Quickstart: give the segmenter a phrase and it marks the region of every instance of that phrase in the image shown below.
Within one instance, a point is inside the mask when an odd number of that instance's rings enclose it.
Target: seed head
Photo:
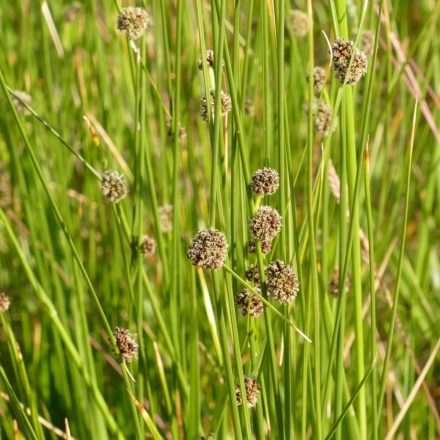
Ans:
[[[4,293],[0,293],[0,313],[7,312],[10,306],[10,301],[9,297],[5,294]]]
[[[143,240],[141,244],[141,251],[144,256],[151,257],[155,255],[156,249],[156,241],[151,237],[147,235],[144,235]]]
[[[131,362],[136,358],[138,350],[138,345],[134,337],[128,330],[124,328],[120,328],[116,327],[113,333],[119,353],[121,359],[126,362]]]
[[[368,56],[372,56],[374,48],[375,40],[375,34],[373,31],[369,30],[365,30],[362,34],[361,41],[361,47],[363,52]]]
[[[263,241],[272,240],[280,232],[282,224],[281,221],[281,217],[277,210],[271,207],[267,206],[261,206],[258,210],[253,218],[249,219],[249,227],[254,238],[258,240]]]
[[[315,66],[313,72],[313,78],[314,90],[317,94],[321,93],[325,85],[326,79],[326,71],[323,67],[317,66]],[[310,77],[309,73],[307,71],[307,81],[309,81]]]
[[[297,9],[290,10],[290,27],[294,36],[301,38],[306,36],[308,32],[309,26],[309,20],[307,14]]]
[[[201,267],[205,269],[220,269],[226,258],[228,246],[225,235],[221,232],[213,228],[209,228],[211,229],[199,231],[194,237],[187,250],[187,257],[195,267]]]
[[[105,198],[112,202],[116,203],[125,198],[128,192],[128,186],[124,176],[115,171],[108,170],[103,173],[101,183],[101,190]]]
[[[318,102],[314,104],[313,112],[314,116],[314,122],[317,132],[323,135],[327,135],[331,128],[333,116],[333,112],[332,107],[323,100],[319,100]]]
[[[221,90],[221,111],[223,118],[232,108],[232,104],[231,97],[227,94]],[[202,118],[205,122],[208,122],[208,109],[207,100],[205,96],[201,98],[201,109],[200,113]],[[210,92],[211,100],[211,110],[212,118],[214,118],[215,106],[215,96],[213,91]]]
[[[263,313],[264,309],[264,303],[254,294],[248,290],[245,289],[238,292],[235,297],[235,301],[243,316],[248,315],[248,314],[252,317],[258,317]],[[254,286],[256,291],[261,292],[258,286]]]
[[[339,289],[339,278],[340,272],[338,267],[336,267],[333,271],[331,280],[328,287],[330,295],[334,297],[338,297],[340,292]],[[351,286],[351,281],[347,275],[345,282],[345,292],[349,291]]]
[[[131,40],[135,40],[141,37],[146,30],[151,27],[152,23],[151,18],[149,14],[145,9],[137,7],[127,7],[122,9],[122,10],[118,17],[117,24],[118,29],[123,33]]]
[[[291,266],[286,266],[281,260],[276,260],[265,267],[265,272],[267,288],[267,294],[274,299],[283,304],[289,304],[296,296],[299,290],[299,283],[296,274]]]
[[[271,252],[272,248],[272,239],[265,239],[261,241],[261,249],[262,253],[266,255],[267,254]],[[256,253],[256,243],[254,240],[250,240],[249,243],[249,252],[252,253]]]
[[[173,210],[173,206],[168,204],[159,207],[158,210],[160,225],[162,232],[167,233],[172,231]]]
[[[248,407],[255,407],[257,403],[260,387],[258,383],[254,377],[250,376],[246,376],[244,380],[245,384],[246,397],[247,401]],[[238,383],[236,386],[236,401],[237,405],[242,405],[243,403],[240,386]]]
[[[248,281],[252,281],[256,283],[260,282],[259,281],[259,270],[258,266],[252,264],[246,269],[245,274],[246,278]]]
[[[13,91],[12,98],[12,100],[16,108],[17,112],[18,113],[23,116],[27,116],[31,115],[31,112],[26,108],[24,104],[29,105],[27,106],[32,106],[33,100],[31,96],[25,92],[23,91]]]
[[[206,62],[209,68],[214,68],[214,51],[210,49],[209,48],[206,52]],[[201,58],[199,58],[197,63],[198,67],[199,70],[203,70],[203,62]]]
[[[332,46],[333,66],[336,76],[341,83],[354,84],[357,82],[366,74],[368,66],[368,61],[364,52],[355,47],[353,42],[339,37]],[[350,71],[348,71],[351,59],[352,59]]]
[[[254,194],[262,196],[267,195],[274,194],[278,190],[279,186],[279,175],[277,171],[271,168],[265,167],[254,172],[251,179],[251,187]]]

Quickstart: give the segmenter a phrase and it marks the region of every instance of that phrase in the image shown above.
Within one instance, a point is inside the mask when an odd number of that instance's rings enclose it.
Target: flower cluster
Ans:
[[[108,170],[103,173],[101,183],[101,190],[103,195],[111,202],[117,203],[118,202],[125,198],[128,192],[128,186],[124,176],[115,171]]]
[[[246,376],[244,380],[246,396],[247,404],[250,407],[255,407],[257,403],[260,387],[256,379],[252,376]],[[243,403],[240,386],[238,383],[236,386],[236,401],[237,405],[242,405]]]
[[[213,228],[199,231],[194,237],[187,250],[187,257],[195,267],[201,267],[205,269],[218,269],[222,267],[222,265],[226,258],[228,246],[225,235],[221,232]]]
[[[368,66],[368,61],[365,53],[354,46],[353,42],[339,37],[334,43],[332,47],[332,60],[333,66],[336,76],[341,83],[350,84],[355,84],[366,74]]]
[[[121,12],[118,17],[117,22],[117,28],[131,40],[135,40],[141,37],[146,30],[152,25],[152,21],[150,16],[148,12],[144,9],[139,7],[125,7]]]
[[[137,356],[138,349],[138,345],[134,337],[127,329],[123,328],[116,327],[113,333],[121,360],[126,362],[130,362],[134,360]]]

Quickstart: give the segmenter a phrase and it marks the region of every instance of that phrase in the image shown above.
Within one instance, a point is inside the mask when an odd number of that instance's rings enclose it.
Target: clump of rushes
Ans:
[[[269,240],[262,240],[261,243],[261,250],[263,254],[267,254],[271,252],[272,248],[272,239],[267,239]],[[252,253],[256,253],[256,243],[254,240],[250,240],[252,241],[249,241],[249,252]]]
[[[140,249],[142,254],[147,257],[151,257],[155,255],[156,249],[156,241],[151,237],[147,235],[144,235],[142,241]]]
[[[9,297],[5,294],[4,293],[0,293],[0,313],[7,312],[10,306],[10,301]]]
[[[315,66],[313,72],[313,78],[314,90],[317,94],[321,93],[325,85],[326,79],[326,71],[323,67],[317,66]],[[308,71],[307,73],[307,81],[311,80],[310,79],[310,75]]]
[[[373,53],[374,46],[375,42],[375,34],[373,31],[369,30],[365,30],[362,34],[361,41],[361,46],[362,50],[367,56],[371,56]]]
[[[214,68],[214,51],[210,49],[209,48],[206,52],[206,62],[209,67]],[[201,58],[199,58],[197,63],[198,67],[199,70],[203,70],[203,62]]]
[[[187,250],[187,257],[195,267],[201,267],[205,269],[220,269],[226,258],[228,245],[225,235],[221,232],[213,228],[199,231],[194,237]]]
[[[119,353],[121,359],[126,362],[130,362],[134,360],[137,356],[138,349],[138,345],[134,337],[127,329],[123,328],[116,327],[113,333]]]
[[[32,106],[33,100],[31,96],[25,92],[23,91],[13,91],[12,98],[12,100],[15,106],[18,113],[23,116],[27,116],[31,115],[31,112],[26,108],[24,104],[29,105],[27,106]]]
[[[279,260],[275,260],[265,268],[267,291],[268,296],[283,304],[288,304],[296,297],[299,290],[299,283],[296,275],[292,267]]]
[[[277,210],[269,206],[261,206],[257,211],[254,217],[249,220],[249,227],[251,232],[253,236],[256,240],[265,241],[270,241],[277,236],[280,231],[282,226],[281,217]]]
[[[238,292],[235,297],[235,301],[243,316],[248,315],[252,317],[258,317],[263,313],[264,309],[264,303],[254,294],[248,290],[245,289]],[[254,287],[260,294],[260,290],[258,286]]]
[[[327,135],[330,130],[332,122],[333,116],[333,112],[332,107],[323,100],[319,100],[318,102],[314,103],[313,109],[314,119],[314,124],[317,132],[323,135]]]
[[[265,167],[254,172],[251,179],[251,186],[253,193],[257,195],[262,196],[273,194],[278,190],[279,186],[279,175],[277,171],[271,168]]]
[[[368,61],[365,53],[354,46],[353,42],[339,37],[334,43],[332,47],[332,62],[335,73],[338,79],[341,83],[352,84],[356,83],[366,74],[368,66]],[[348,71],[349,65],[350,67],[350,71]],[[352,58],[351,65],[349,64]]]
[[[128,193],[128,186],[124,176],[115,171],[111,170],[106,170],[102,175],[101,186],[101,190],[103,195],[111,202],[117,203],[118,202],[125,198]]]
[[[231,98],[228,94],[221,90],[221,112],[223,117],[232,110],[232,103]],[[201,99],[201,109],[200,113],[202,118],[207,123],[209,119],[208,116],[208,109],[207,100],[204,95]],[[211,110],[212,118],[214,118],[215,106],[215,99],[214,92],[212,91],[210,92],[211,100]]]
[[[260,387],[256,379],[252,376],[246,376],[244,381],[245,385],[246,396],[248,407],[255,407],[257,403]],[[242,405],[243,403],[240,386],[237,383],[236,388],[236,401],[237,405]]]
[[[167,233],[172,231],[173,208],[173,206],[168,204],[159,207],[158,210],[160,225],[162,232]]]
[[[307,35],[309,27],[309,22],[308,15],[300,10],[294,9],[290,11],[290,18],[289,22],[292,32],[295,37],[303,38]]]
[[[328,287],[330,295],[334,297],[338,297],[340,293],[339,288],[339,280],[340,272],[338,267],[336,267],[333,271],[331,280],[330,281]],[[351,280],[350,280],[347,275],[345,282],[344,293],[349,291],[351,286]]]
[[[118,15],[117,24],[117,28],[123,33],[131,40],[135,40],[141,37],[143,34],[152,24],[151,18],[149,14],[145,9],[138,7],[127,7],[122,9],[121,13]]]

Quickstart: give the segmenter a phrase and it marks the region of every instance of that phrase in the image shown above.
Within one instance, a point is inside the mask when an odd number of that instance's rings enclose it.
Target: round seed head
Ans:
[[[21,91],[13,91],[12,98],[12,100],[16,108],[17,112],[18,113],[23,116],[27,116],[31,115],[31,113],[26,107],[24,104],[29,105],[27,106],[32,106],[33,100],[31,96],[25,92]]]
[[[338,297],[340,292],[339,289],[339,280],[340,272],[338,267],[336,267],[333,271],[331,280],[330,281],[328,287],[330,295],[334,297]],[[349,292],[351,285],[351,281],[347,275],[345,282],[345,292]]]
[[[271,207],[267,206],[261,206],[258,210],[253,218],[249,219],[249,227],[251,232],[253,236],[256,240],[265,241],[270,241],[280,232],[282,224],[281,221],[281,217],[277,210]]]
[[[332,122],[333,114],[332,107],[324,101],[320,100],[314,107],[314,122],[317,132],[323,135],[327,135],[330,131]]]
[[[206,52],[206,62],[208,66],[209,67],[214,68],[214,51],[210,49],[209,48]],[[198,64],[198,68],[199,70],[203,70],[203,62],[201,58],[199,58],[197,64]]]
[[[103,195],[111,202],[116,203],[125,198],[128,192],[128,186],[124,176],[115,171],[108,170],[103,173],[101,183],[101,190]]]
[[[10,306],[10,301],[9,297],[5,294],[4,293],[0,293],[0,313],[7,312]]]
[[[262,240],[261,243],[261,249],[262,253],[266,255],[267,254],[271,252],[272,248],[272,239],[268,239],[266,240]],[[257,248],[256,247],[256,243],[254,240],[250,240],[249,243],[249,252],[252,253],[256,253]]]
[[[368,56],[372,56],[374,48],[375,40],[375,34],[373,31],[369,30],[365,30],[362,34],[361,41],[361,47],[363,52]]]
[[[364,52],[355,47],[353,42],[339,37],[332,46],[333,68],[338,79],[341,83],[354,84],[357,82],[366,74],[368,66],[368,61]],[[351,59],[352,60],[349,72],[348,70]]]
[[[143,240],[141,244],[141,251],[144,256],[151,257],[155,255],[156,249],[156,244],[155,240],[151,237],[147,235],[144,235]]]
[[[290,11],[290,20],[289,24],[293,34],[296,37],[302,38],[306,36],[309,28],[309,24],[308,15],[300,10],[294,9]]]
[[[267,294],[274,299],[283,304],[288,304],[296,297],[299,290],[299,283],[296,274],[291,266],[286,266],[281,260],[276,260],[264,268],[265,272],[267,288]]]
[[[252,317],[258,317],[263,313],[264,309],[264,303],[254,294],[248,290],[245,289],[238,292],[235,297],[235,301],[243,316],[248,315],[248,314]],[[260,293],[260,289],[256,285],[255,289]]]
[[[246,398],[248,407],[255,407],[257,403],[260,387],[258,383],[254,377],[250,376],[246,376],[244,380],[245,384]],[[243,405],[243,399],[242,399],[240,386],[238,383],[236,386],[236,401],[237,405]]]
[[[277,171],[271,168],[265,167],[254,172],[251,179],[251,187],[254,194],[262,196],[267,195],[274,194],[278,190],[279,186],[279,175]]]
[[[136,358],[138,350],[138,345],[134,337],[128,330],[124,328],[120,328],[116,327],[113,333],[119,353],[121,359],[126,362],[131,362]]]
[[[158,210],[160,225],[162,232],[167,233],[172,231],[173,210],[173,206],[168,204],[169,205],[164,205],[159,207]]]
[[[221,111],[223,118],[229,112],[230,112],[232,108],[232,104],[231,97],[223,91],[221,91]],[[208,116],[208,106],[206,97],[205,96],[201,98],[201,109],[200,113],[202,118],[207,123],[209,119]],[[211,112],[212,118],[214,118],[215,108],[215,96],[212,90],[210,94],[211,98],[210,106],[211,104]]]
[[[199,231],[194,237],[187,250],[187,257],[195,267],[201,267],[205,269],[220,269],[226,258],[228,246],[225,235],[221,232],[213,228],[209,228],[211,229]]]
[[[259,269],[257,265],[252,264],[246,269],[245,274],[246,278],[248,281],[252,281],[256,283],[260,282],[259,281]]]
[[[313,72],[313,78],[314,90],[317,94],[321,93],[325,85],[326,79],[326,71],[323,67],[317,66],[315,66]],[[310,77],[309,73],[307,71],[307,81],[309,81]]]
[[[118,15],[117,26],[119,30],[123,33],[131,40],[135,40],[141,37],[143,34],[152,24],[151,18],[149,14],[145,9],[137,7],[127,7],[122,9],[121,13]]]

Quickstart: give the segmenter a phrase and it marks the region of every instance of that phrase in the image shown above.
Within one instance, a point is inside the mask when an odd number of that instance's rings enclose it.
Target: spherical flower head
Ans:
[[[221,232],[213,228],[199,231],[194,237],[187,250],[187,257],[195,267],[201,267],[205,269],[220,269],[226,258],[228,245],[225,235]]]
[[[309,22],[308,15],[300,10],[294,9],[290,11],[290,27],[294,36],[297,37],[302,38],[306,36],[308,32],[309,28]]]
[[[314,122],[317,132],[323,135],[327,135],[331,128],[333,116],[333,112],[332,107],[323,100],[319,100],[314,107],[313,111],[314,115]]]
[[[366,74],[368,66],[368,61],[364,52],[355,47],[353,42],[339,37],[332,46],[332,61],[334,70],[337,77],[341,83],[352,84],[356,83]],[[350,65],[350,61],[352,58],[351,67]],[[349,66],[350,66],[350,70],[348,71]]]
[[[214,51],[210,49],[209,48],[206,52],[206,62],[209,68],[214,68]],[[199,58],[197,63],[198,67],[199,70],[203,70],[203,62],[201,58]]]
[[[127,7],[122,9],[122,10],[118,17],[117,24],[118,29],[123,33],[131,40],[135,40],[141,37],[146,30],[150,27],[152,23],[151,18],[149,14],[145,9],[137,7]]]
[[[124,328],[120,328],[116,327],[113,333],[119,353],[121,359],[126,362],[130,362],[134,360],[137,356],[138,349],[138,345],[134,337],[128,330]]]
[[[117,203],[127,196],[128,190],[128,186],[124,176],[115,171],[111,170],[107,170],[102,174],[101,186],[101,190],[103,195],[111,202]]]
[[[167,233],[171,232],[172,230],[173,212],[173,206],[168,204],[169,205],[164,205],[159,207],[158,210],[160,225],[162,232]]]
[[[361,47],[363,52],[368,56],[372,56],[374,48],[375,40],[375,34],[373,31],[369,30],[364,30],[362,34],[361,41]]]
[[[258,399],[258,395],[260,387],[256,379],[252,376],[246,376],[244,380],[245,384],[245,388],[247,403],[248,407],[255,407],[257,403]],[[236,401],[237,405],[243,405],[243,399],[242,399],[240,386],[238,383],[236,386]]]
[[[266,255],[267,254],[271,252],[272,248],[272,239],[265,239],[261,241],[261,249],[262,253]],[[254,240],[250,240],[249,243],[249,252],[252,253],[256,253],[257,249],[256,243]]]
[[[221,113],[223,117],[232,110],[232,104],[231,97],[223,91],[221,91]],[[202,118],[206,123],[209,119],[208,114],[208,106],[206,97],[205,96],[201,98],[201,109],[200,113]],[[211,111],[212,119],[214,119],[215,107],[215,97],[214,90],[210,92],[211,101],[210,103],[211,107]]]
[[[141,252],[144,256],[149,257],[151,257],[155,255],[156,251],[156,241],[151,237],[147,235],[144,235],[141,245]]]
[[[282,224],[281,221],[281,217],[277,210],[271,207],[267,206],[261,206],[257,211],[254,217],[249,220],[249,227],[252,234],[255,239],[260,241],[271,240],[280,232]]]
[[[288,265],[287,266],[280,260],[275,260],[265,268],[267,291],[268,296],[283,304],[288,304],[296,297],[299,290],[299,283],[296,275],[292,267]]]
[[[31,112],[26,108],[25,104],[28,106],[32,106],[33,100],[31,96],[25,92],[21,91],[13,91],[12,98],[12,100],[16,108],[17,112],[18,113],[23,116],[27,116],[31,115]]]
[[[256,283],[260,282],[259,281],[259,269],[257,265],[251,264],[245,271],[245,276],[248,281],[252,281]]]
[[[261,196],[273,194],[278,190],[279,186],[279,175],[277,171],[271,168],[265,167],[254,172],[251,179],[251,187],[254,194]]]
[[[321,93],[325,85],[326,79],[326,71],[323,67],[317,66],[315,66],[313,72],[313,78],[314,90],[317,94]],[[310,77],[309,73],[307,71],[307,81],[309,81]]]
[[[248,315],[252,317],[258,317],[263,313],[264,309],[264,303],[254,294],[248,290],[245,289],[238,292],[235,297],[235,301],[243,316]],[[258,286],[256,286],[255,290],[260,293],[261,292]]]
[[[0,313],[7,312],[10,306],[10,301],[9,297],[5,294],[4,293],[0,293]]]

